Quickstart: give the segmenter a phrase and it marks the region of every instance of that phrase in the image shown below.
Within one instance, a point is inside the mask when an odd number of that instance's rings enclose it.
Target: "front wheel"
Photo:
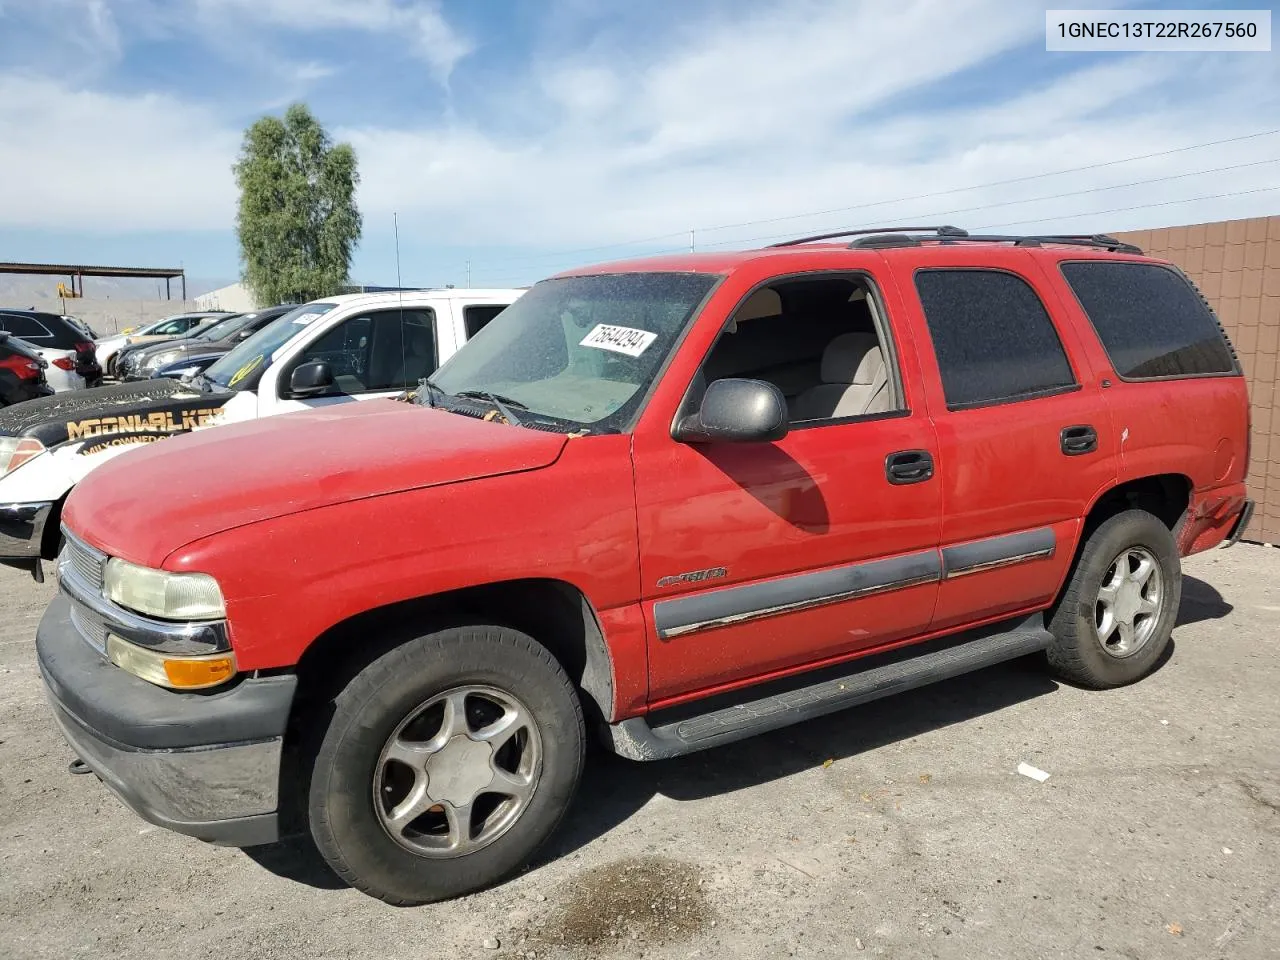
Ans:
[[[495,625],[453,628],[422,636],[390,651],[357,674],[335,700],[333,715],[318,751],[309,794],[309,816],[314,839],[329,865],[352,886],[389,903],[404,905],[454,897],[490,885],[523,866],[560,823],[574,795],[582,769],[585,738],[580,704],[567,675],[546,649],[522,633]]]
[[[1142,510],[1128,510],[1106,520],[1087,539],[1049,624],[1054,640],[1047,652],[1051,668],[1067,681],[1097,689],[1121,686],[1139,680],[1151,670],[1167,648],[1180,603],[1181,581],[1180,561],[1171,531],[1156,517]]]

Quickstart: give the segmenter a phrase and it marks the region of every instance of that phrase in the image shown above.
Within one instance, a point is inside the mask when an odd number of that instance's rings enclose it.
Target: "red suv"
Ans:
[[[1180,602],[1180,557],[1236,539],[1247,522],[1248,400],[1238,361],[1209,307],[1178,269],[1108,237],[979,237],[948,227],[845,233],[744,252],[672,256],[576,270],[535,285],[403,402],[348,404],[196,433],[129,453],[98,469],[73,490],[66,507],[60,591],[38,627],[38,656],[57,719],[78,756],[147,820],[217,843],[252,846],[305,824],[334,870],[358,889],[398,904],[471,892],[518,869],[564,818],[577,787],[589,727],[622,756],[649,761],[704,749],[1018,656],[1042,652],[1059,677],[1089,687],[1113,687],[1142,678],[1165,652]]]

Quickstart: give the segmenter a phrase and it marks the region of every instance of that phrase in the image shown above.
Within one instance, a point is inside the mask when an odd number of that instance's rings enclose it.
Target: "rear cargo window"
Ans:
[[[1062,263],[1061,269],[1103,344],[1118,376],[1127,379],[1147,379],[1232,374],[1238,369],[1219,323],[1187,279],[1173,269],[1153,264],[1111,261],[1078,261]]]
[[[958,409],[1031,398],[1075,387],[1075,380],[1058,334],[1041,300],[1028,283],[1013,274],[994,270],[964,269],[934,269],[917,271],[915,279],[939,366],[948,409]]]

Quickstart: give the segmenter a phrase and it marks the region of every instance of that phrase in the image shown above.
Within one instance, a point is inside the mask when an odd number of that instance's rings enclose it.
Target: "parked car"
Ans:
[[[0,332],[7,332],[21,339],[37,350],[48,363],[46,373],[49,386],[57,392],[82,389],[99,385],[102,379],[102,370],[95,357],[95,345],[78,325],[62,315],[32,310],[0,311]]]
[[[0,407],[5,407],[29,400],[52,395],[54,391],[48,385],[45,373],[47,362],[34,347],[7,333],[0,332]]]
[[[194,331],[204,327],[223,317],[232,315],[226,312],[203,312],[171,316],[137,328],[135,332],[98,340],[96,350],[98,360],[107,376],[115,376],[115,365],[120,351],[136,344],[147,343],[189,335]]]
[[[205,327],[192,336],[158,343],[145,344],[123,350],[117,356],[116,369],[118,378],[122,380],[151,379],[160,367],[175,363],[184,363],[189,357],[225,353],[273,321],[296,308],[295,303],[242,314],[232,314]]]
[[[1179,609],[1180,558],[1237,538],[1248,520],[1249,401],[1238,361],[1209,307],[1178,268],[1107,237],[975,237],[951,227],[741,252],[668,256],[574,271],[536,285],[403,402],[351,404],[192,434],[105,465],[77,487],[65,506],[61,590],[38,627],[37,652],[55,715],[75,753],[145,819],[210,841],[251,846],[304,823],[335,873],[363,891],[400,905],[483,888],[522,867],[567,814],[583,767],[588,723],[622,756],[643,761],[687,754],[1022,655],[1041,653],[1064,680],[1099,689],[1138,681],[1162,660]],[[333,352],[355,329],[272,366],[297,396],[359,374]]]
[[[341,296],[294,308],[234,347],[200,376],[189,381],[155,380],[108,385],[93,391],[33,402],[0,413],[0,444],[22,441],[34,454],[8,467],[0,445],[0,559],[29,561],[38,572],[40,559],[56,556],[60,513],[67,494],[91,470],[134,447],[201,427],[338,404],[395,396],[417,383],[523,291],[444,289]],[[11,529],[5,523],[6,504],[26,516],[38,511],[40,522]],[[295,367],[316,377],[322,364],[329,382],[296,380]]]

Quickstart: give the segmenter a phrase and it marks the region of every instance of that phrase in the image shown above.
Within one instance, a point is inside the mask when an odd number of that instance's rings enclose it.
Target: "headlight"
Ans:
[[[0,435],[0,477],[4,476],[11,472],[45,451],[45,447],[39,440],[32,438],[6,437]]]
[[[115,603],[143,614],[169,620],[201,620],[220,619],[225,616],[225,605],[219,586],[212,576],[200,573],[175,573],[138,566],[118,558],[110,558],[104,569],[104,595]]]
[[[161,352],[150,357],[142,364],[142,369],[147,370],[153,370],[182,358],[182,351],[174,350],[170,350]]]

